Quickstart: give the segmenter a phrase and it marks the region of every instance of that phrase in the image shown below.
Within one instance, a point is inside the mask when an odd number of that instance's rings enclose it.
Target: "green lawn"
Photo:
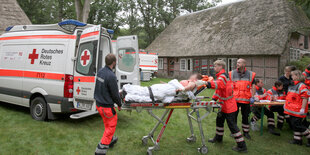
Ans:
[[[60,155],[64,154],[89,155],[94,154],[94,151],[103,133],[103,124],[100,116],[98,115],[78,120],[71,120],[68,115],[63,115],[57,120],[46,122],[41,122],[33,120],[29,114],[29,109],[4,103],[0,103],[0,155],[15,154],[43,154]],[[117,113],[119,119],[116,134],[120,139],[113,149],[109,149],[109,154],[145,154],[147,147],[141,144],[141,140],[142,136],[147,135],[156,121],[143,110],[140,114],[135,111],[130,112],[122,111]],[[156,154],[173,154],[177,155],[184,154],[198,154],[197,149],[201,144],[197,124],[193,121],[198,140],[196,143],[188,144],[185,139],[190,135],[186,114],[184,109],[176,109],[172,116],[160,143],[160,150],[153,153]],[[280,137],[273,136],[267,133],[266,123],[265,121],[264,135],[260,137],[259,132],[251,132],[252,140],[247,142],[249,154],[288,154],[309,155],[310,149],[304,146],[297,146],[288,144],[288,142],[293,136],[286,123]],[[231,148],[235,144],[234,139],[229,136],[230,133],[226,125],[224,140],[223,144],[213,144],[207,143],[209,150],[209,154],[239,154],[232,151]],[[207,118],[203,120],[203,126],[206,138],[210,138],[214,136],[215,130],[215,120],[216,114],[212,113]],[[167,82],[169,80],[157,78],[149,82],[143,82],[142,85],[147,85],[157,83],[161,81]],[[155,114],[161,114],[164,110],[156,110]],[[213,91],[206,91],[210,95]]]

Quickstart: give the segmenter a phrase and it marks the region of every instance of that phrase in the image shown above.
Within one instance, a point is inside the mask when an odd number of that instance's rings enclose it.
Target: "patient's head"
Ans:
[[[195,81],[200,80],[202,79],[202,75],[199,73],[195,73],[193,74],[189,77],[190,82],[191,81]]]

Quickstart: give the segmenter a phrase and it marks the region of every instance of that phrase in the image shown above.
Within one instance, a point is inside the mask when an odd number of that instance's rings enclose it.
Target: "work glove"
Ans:
[[[206,84],[206,82],[201,80],[198,80],[195,82],[196,86],[200,86]]]
[[[251,99],[250,97],[250,104],[254,104],[255,100],[253,96]]]
[[[299,112],[300,114],[304,114],[305,113],[305,109],[301,108]]]

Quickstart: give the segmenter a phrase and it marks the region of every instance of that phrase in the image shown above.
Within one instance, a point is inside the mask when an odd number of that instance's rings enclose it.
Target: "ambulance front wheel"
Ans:
[[[46,120],[47,116],[47,105],[45,100],[41,97],[37,97],[35,98],[31,101],[30,110],[31,115],[33,119],[40,121],[42,121]]]

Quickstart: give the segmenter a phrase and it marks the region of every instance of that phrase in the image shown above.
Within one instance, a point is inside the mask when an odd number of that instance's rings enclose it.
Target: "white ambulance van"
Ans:
[[[54,113],[68,113],[75,112],[70,118],[82,118],[97,113],[94,97],[94,92],[96,73],[99,69],[105,66],[104,58],[108,53],[112,53],[111,41],[111,37],[113,30],[106,29],[98,25],[85,24],[75,20],[66,20],[56,24],[34,25],[20,25],[8,27],[5,33],[0,36],[0,101],[23,106],[30,108],[31,117],[36,120],[40,120],[55,119]],[[139,85],[139,64],[138,53],[133,53],[138,50],[138,40],[137,36],[117,37],[116,54],[118,59],[116,72],[119,86],[129,83]]]

